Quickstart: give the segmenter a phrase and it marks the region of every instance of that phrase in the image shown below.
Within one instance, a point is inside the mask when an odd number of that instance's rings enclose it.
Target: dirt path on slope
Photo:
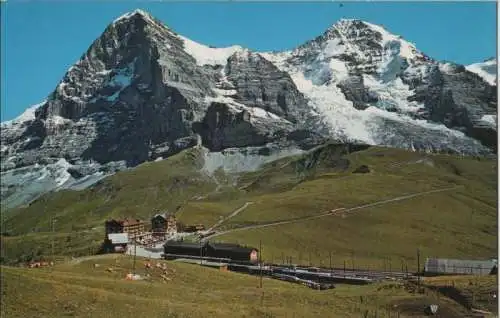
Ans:
[[[229,215],[223,218],[216,223],[207,230],[205,231],[209,232],[221,225],[223,223],[237,215],[242,211],[248,207],[250,205],[254,203],[255,202],[250,201],[248,202],[247,202],[243,205],[237,209],[235,210]]]
[[[212,235],[205,238],[206,239],[207,239],[225,234],[232,232],[252,229],[261,228],[279,225],[288,224],[306,221],[314,219],[323,217],[328,215],[332,215],[336,212],[340,211],[341,210],[345,210],[345,208],[341,208],[333,210],[317,215],[313,216],[301,217],[299,218],[280,221],[263,224],[260,224],[243,227],[228,230],[216,233]]]
[[[206,239],[237,231],[241,231],[245,230],[261,228],[286,224],[301,222],[333,215],[344,215],[353,211],[370,207],[382,205],[390,203],[409,199],[420,196],[436,193],[448,191],[458,188],[459,187],[450,187],[448,188],[438,189],[406,195],[384,200],[358,206],[350,208],[340,208],[332,210],[313,216],[301,217],[299,218],[286,220],[263,224],[260,224],[237,228],[224,231],[216,233],[205,238]]]

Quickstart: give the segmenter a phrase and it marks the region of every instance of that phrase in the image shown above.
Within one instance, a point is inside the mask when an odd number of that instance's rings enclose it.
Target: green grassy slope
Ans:
[[[310,260],[317,265],[328,263],[330,251],[335,265],[340,266],[346,261],[353,266],[388,267],[386,259],[390,259],[391,267],[400,269],[402,260],[411,268],[415,267],[416,248],[422,249],[422,256],[489,258],[496,254],[497,161],[444,155],[431,155],[387,148],[338,145],[326,145],[303,155],[282,159],[266,165],[260,171],[232,176],[217,173],[217,181],[199,172],[203,158],[197,150],[186,151],[164,161],[144,164],[130,171],[119,173],[105,180],[97,187],[79,192],[61,192],[45,196],[28,207],[12,211],[2,225],[15,236],[1,239],[5,260],[14,261],[29,250],[30,242],[37,238],[47,247],[51,243],[50,219],[57,216],[55,240],[57,254],[81,255],[103,237],[103,221],[110,217],[136,216],[148,219],[156,209],[168,209],[177,213],[179,220],[185,223],[203,223],[208,227],[247,202],[253,202],[247,208],[221,225],[219,229],[228,230],[246,226],[313,216],[338,208],[349,208],[419,192],[454,187],[451,191],[435,193],[357,210],[348,213],[279,226],[230,232],[214,239],[220,241],[235,241],[256,246],[262,241],[264,259],[278,261],[282,254],[307,264]],[[76,239],[76,245],[67,248],[65,232],[80,235],[86,239]],[[352,173],[362,165],[367,165],[371,172],[364,174]],[[50,249],[40,247],[42,255],[50,253]],[[15,246],[25,244],[26,250],[21,251]],[[32,229],[39,229],[42,233],[32,233]]]
[[[473,258],[488,258],[496,256],[497,220],[496,161],[440,155],[429,156],[394,149],[372,148],[347,156],[353,168],[363,164],[373,169],[370,174],[356,175],[348,173],[322,173],[290,190],[268,196],[260,196],[261,201],[231,220],[226,228],[236,227],[242,224],[257,224],[267,221],[286,219],[291,217],[312,215],[317,212],[340,207],[348,208],[416,192],[452,187],[457,189],[366,208],[335,216],[273,227],[232,232],[216,239],[224,241],[236,241],[256,246],[262,241],[264,258],[279,261],[283,256],[291,256],[295,262],[328,265],[331,252],[333,264],[340,267],[346,262],[348,267],[400,269],[408,265],[409,269],[416,268],[416,251],[419,247],[423,256]],[[416,162],[425,157],[426,161]]]
[[[208,192],[216,188],[212,180],[197,172],[202,163],[199,152],[193,150],[189,150],[172,157],[164,161],[142,164],[134,169],[118,173],[102,181],[95,187],[82,191],[62,191],[44,196],[33,203],[28,207],[5,213],[4,227],[15,234],[26,233],[35,229],[42,231],[51,231],[50,220],[57,217],[57,231],[77,231],[103,225],[104,220],[113,217],[134,217],[149,218],[156,209],[167,209],[173,212],[185,202],[194,196]]]
[[[424,280],[424,285],[432,289],[437,290],[442,294],[454,298],[457,302],[462,303],[465,307],[485,310],[494,313],[498,312],[498,298],[493,297],[494,294],[498,295],[498,276],[489,275],[491,276],[451,276],[429,277]]]
[[[465,309],[450,300],[432,295],[411,294],[400,283],[387,283],[364,286],[347,286],[339,285],[333,290],[319,291],[295,284],[264,278],[263,289],[258,288],[259,284],[258,277],[174,262],[167,262],[169,282],[160,279],[161,271],[155,268],[150,272],[151,279],[144,281],[125,281],[125,276],[132,268],[131,257],[98,257],[79,263],[59,264],[52,268],[32,269],[1,267],[2,292],[1,317],[197,317],[362,317],[366,315],[373,317],[395,317],[399,311],[401,317],[408,317],[415,312],[406,308],[405,304],[418,304],[417,313],[421,314],[425,305],[431,302],[440,304],[441,317],[460,317]],[[137,273],[144,276],[146,271],[140,266]],[[113,272],[108,272],[107,268],[113,268]],[[95,269],[94,264],[101,265]]]

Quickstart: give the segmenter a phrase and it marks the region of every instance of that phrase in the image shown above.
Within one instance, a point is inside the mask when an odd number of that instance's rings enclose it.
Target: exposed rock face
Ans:
[[[337,85],[345,96],[347,100],[352,101],[355,108],[361,110],[368,108],[369,103],[375,103],[378,101],[378,97],[376,94],[372,93],[364,86],[363,77],[359,75],[353,75],[342,81]]]
[[[425,107],[425,112],[422,118],[442,123],[447,127],[462,131],[469,136],[478,140],[486,146],[495,150],[497,135],[495,127],[482,120],[483,116],[496,116],[497,97],[497,87],[490,85],[479,76],[466,70],[464,66],[449,64],[434,65],[428,74],[421,81],[409,83],[415,88],[415,94],[409,97],[409,100],[423,103]]]
[[[302,114],[307,107],[307,103],[302,93],[298,91],[294,83],[288,74],[281,71],[270,62],[259,55],[255,53],[246,51],[236,53],[229,58],[226,68],[227,78],[234,86],[237,92],[234,96],[235,100],[245,105],[253,107],[258,107],[273,113],[295,123]]]
[[[196,121],[204,120],[210,128],[230,124],[228,120],[211,125],[213,114],[220,114],[220,109],[213,107],[204,99],[217,96],[214,90],[221,79],[218,68],[201,67],[194,58],[184,50],[184,41],[158,21],[143,12],[136,12],[111,24],[74,66],[70,68],[56,89],[36,112],[35,119],[29,123],[21,136],[6,136],[4,144],[14,144],[20,139],[30,139],[19,147],[24,153],[15,166],[31,165],[45,157],[63,157],[73,161],[77,158],[105,163],[112,161],[125,161],[129,167],[162,156],[167,156],[184,149],[178,145],[191,146],[196,139],[192,125]],[[257,54],[248,52],[242,55],[237,53],[230,57],[224,75],[236,88],[235,100],[249,107],[258,107],[295,120],[299,109],[306,109],[306,102],[286,73],[281,72],[272,64]],[[213,144],[215,148],[259,144],[266,143],[268,132],[258,130],[270,128],[266,123],[266,118],[260,118],[259,123],[255,125],[241,121],[241,126],[227,128],[227,133],[221,134],[216,130],[201,136],[213,136],[205,144]],[[191,142],[182,142],[187,137]],[[246,135],[250,130],[254,133]]]
[[[341,20],[322,35],[289,52],[271,53],[258,53],[236,46],[225,48],[209,48],[178,35],[147,13],[137,10],[116,19],[67,72],[62,80],[44,102],[28,110],[18,119],[1,124],[2,198],[13,198],[10,202],[20,202],[48,190],[71,187],[82,188],[110,173],[148,161],[170,156],[186,148],[202,145],[212,151],[238,147],[262,147],[264,152],[274,149],[270,144],[297,149],[309,149],[329,139],[399,147],[419,150],[474,154],[487,154],[496,149],[496,86],[458,65],[436,62],[399,37],[392,35],[380,27],[358,20]],[[30,183],[29,195],[16,196],[19,189]],[[18,175],[25,175],[25,181],[19,183]],[[35,183],[49,177],[51,182]]]
[[[61,132],[79,136],[85,136],[82,149],[55,149],[54,153],[95,160],[101,163],[124,160],[131,167],[152,158],[150,153],[155,151],[160,143],[172,149],[176,140],[192,134],[191,125],[197,113],[204,111],[204,106],[197,101],[202,97],[213,96],[210,74],[196,65],[196,60],[183,50],[183,41],[160,23],[149,16],[141,13],[136,13],[109,26],[101,37],[95,41],[78,63],[70,69],[44,106],[37,113],[37,119],[44,120],[57,116],[69,121],[69,127]],[[89,130],[89,124],[75,129],[80,121],[91,121],[96,126]]]
[[[271,120],[259,122],[259,116],[255,121],[249,111],[243,110],[239,111],[226,104],[213,102],[208,109],[202,123],[195,127],[195,130],[199,131],[204,141],[204,145],[211,150],[218,151],[228,148],[234,147],[261,146],[269,142],[279,139],[285,135],[292,129],[293,125],[289,122],[278,117],[276,117]]]

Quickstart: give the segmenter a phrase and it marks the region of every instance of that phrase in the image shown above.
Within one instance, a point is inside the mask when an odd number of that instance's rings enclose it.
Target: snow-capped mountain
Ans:
[[[237,46],[214,48],[197,43],[178,34],[144,11],[138,10],[126,14],[113,21],[72,67],[44,102],[29,109],[17,119],[1,124],[2,190],[2,201],[19,203],[28,186],[31,198],[43,192],[61,188],[82,188],[115,171],[147,161],[167,157],[189,147],[201,145],[215,152],[230,148],[264,147],[270,145],[293,149],[307,149],[329,138],[429,151],[444,151],[468,154],[489,154],[496,150],[496,87],[468,67],[449,63],[440,63],[420,52],[414,45],[378,26],[358,20],[344,19],[333,25],[323,34],[291,51],[259,53]],[[18,176],[29,174],[22,183]]]

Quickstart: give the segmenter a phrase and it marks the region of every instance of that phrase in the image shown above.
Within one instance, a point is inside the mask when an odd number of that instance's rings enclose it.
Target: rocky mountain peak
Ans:
[[[52,116],[58,116],[72,120],[76,120],[89,114],[102,111],[107,112],[118,106],[123,106],[125,99],[119,96],[129,95],[127,104],[133,107],[133,100],[143,99],[145,94],[160,90],[163,82],[172,76],[175,81],[179,79],[180,73],[170,69],[164,74],[162,65],[170,64],[175,59],[182,60],[184,64],[194,64],[194,59],[183,50],[184,43],[181,39],[161,22],[142,10],[135,10],[118,18],[106,28],[99,38],[95,40],[78,62],[69,69],[54,91],[49,97],[47,102],[37,113],[37,118],[46,119]],[[143,95],[142,98],[130,98],[131,95]]]
[[[348,34],[352,32],[360,31],[370,29],[368,23],[362,20],[358,19],[349,19],[343,18],[338,21],[328,28],[326,32],[336,30],[345,34]]]
[[[156,19],[151,15],[147,12],[140,9],[136,9],[136,10],[128,12],[122,15],[113,21],[113,24],[124,23],[132,21],[135,19],[140,19],[146,22],[155,23],[156,23]]]
[[[350,75],[369,74],[386,74],[390,68],[390,79],[398,75],[407,67],[411,65],[417,66],[429,62],[433,63],[434,61],[416,49],[415,45],[405,40],[400,36],[392,34],[380,26],[357,19],[341,19],[330,27],[321,35],[297,48],[292,54],[291,62],[295,64],[312,64],[323,63],[342,65],[342,72]]]
[[[119,29],[119,28],[131,30],[136,29],[146,31],[150,31],[154,30],[159,31],[165,31],[169,30],[172,32],[162,21],[156,18],[147,12],[139,9],[133,10],[135,11],[128,12],[115,19],[112,23],[109,24],[107,29],[112,28]]]

